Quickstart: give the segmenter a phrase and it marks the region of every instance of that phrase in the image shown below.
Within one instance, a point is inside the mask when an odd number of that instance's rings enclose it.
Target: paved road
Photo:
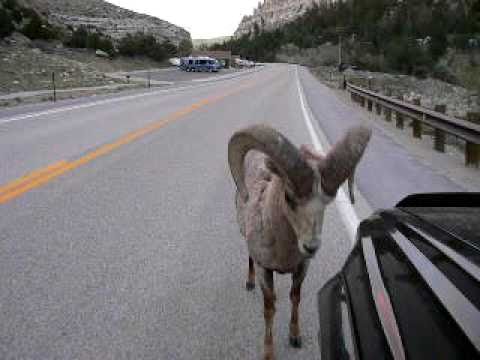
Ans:
[[[244,72],[243,70],[229,69],[223,69],[216,73],[200,72],[188,72],[180,70],[179,68],[171,67],[172,68],[163,69],[156,71],[141,71],[129,73],[133,76],[147,78],[148,78],[149,73],[152,80],[163,81],[168,81],[177,83],[180,82],[189,82],[193,80],[212,78],[215,77],[232,75]]]
[[[45,183],[32,176],[26,181],[31,190],[0,205],[0,359],[257,359],[262,349],[263,320],[260,290],[248,294],[244,289],[247,255],[235,221],[233,202],[234,186],[229,174],[226,157],[228,139],[235,130],[259,122],[267,123],[286,133],[297,144],[311,142],[302,111],[297,82],[298,75],[314,119],[331,143],[347,125],[363,121],[355,115],[356,109],[345,106],[325,87],[314,80],[306,70],[286,65],[272,65],[256,73],[192,87],[180,87],[67,102],[48,107],[44,104],[0,113],[0,183],[8,183],[31,171],[57,164],[58,168],[49,168]],[[342,264],[350,246],[350,239],[336,207],[331,205],[327,213],[323,237],[323,248],[312,265],[304,287],[301,317],[305,348],[295,351],[288,346],[289,277],[277,276],[278,309],[275,327],[278,359],[318,359],[316,335],[318,328],[315,305],[316,291]],[[405,192],[418,190],[418,179],[432,182],[431,188],[454,189],[454,185],[419,164],[381,132],[375,130],[374,139],[359,172],[360,191],[371,205],[389,206]],[[394,156],[396,166],[388,166]],[[398,183],[400,191],[390,191]]]

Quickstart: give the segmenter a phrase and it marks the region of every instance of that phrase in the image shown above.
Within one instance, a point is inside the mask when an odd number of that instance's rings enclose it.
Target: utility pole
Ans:
[[[338,46],[338,66],[340,72],[341,70],[341,66],[343,62],[343,35],[345,31],[345,28],[341,27],[337,27],[336,30],[337,33],[339,37]]]
[[[341,66],[342,62],[342,35],[340,32],[339,37],[339,46],[338,53],[339,63],[339,67]]]

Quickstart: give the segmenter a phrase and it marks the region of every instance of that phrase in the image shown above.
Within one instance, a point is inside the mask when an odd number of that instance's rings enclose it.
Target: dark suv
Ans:
[[[410,196],[402,201],[393,209],[377,212],[359,226],[356,244],[341,271],[320,290],[318,300],[320,323],[319,338],[322,360],[343,359],[480,359],[480,194],[426,194]]]

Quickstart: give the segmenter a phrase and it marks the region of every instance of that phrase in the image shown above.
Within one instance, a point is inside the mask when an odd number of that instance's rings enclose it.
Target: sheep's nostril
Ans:
[[[310,247],[306,245],[303,245],[303,247],[307,254],[312,255],[314,255],[316,252],[318,248],[316,247]]]

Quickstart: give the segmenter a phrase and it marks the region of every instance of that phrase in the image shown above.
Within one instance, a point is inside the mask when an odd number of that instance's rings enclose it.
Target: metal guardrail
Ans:
[[[422,123],[426,124],[435,129],[434,139],[435,141],[435,149],[441,152],[445,152],[445,147],[446,133],[465,140],[466,144],[465,153],[465,160],[467,166],[471,165],[479,167],[480,163],[480,125],[446,115],[446,114],[421,107],[417,105],[407,103],[379,93],[356,86],[348,82],[344,81],[344,88],[351,93],[352,100],[359,102],[364,107],[366,101],[369,112],[375,107],[378,115],[382,114],[382,109],[384,109],[385,115],[387,121],[392,121],[392,113],[395,113],[397,128],[404,128],[404,117],[412,119],[413,135],[420,139],[422,135]]]

